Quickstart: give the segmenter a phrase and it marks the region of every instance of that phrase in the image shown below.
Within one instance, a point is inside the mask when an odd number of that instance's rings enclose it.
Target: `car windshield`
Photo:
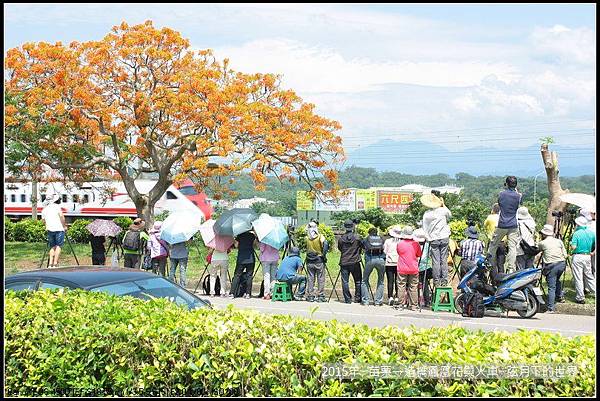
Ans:
[[[91,291],[96,292],[102,292],[119,296],[131,296],[146,300],[158,298],[165,298],[179,305],[186,306],[191,309],[204,306],[206,304],[186,291],[163,278],[158,277],[156,278],[151,278],[107,285],[93,288]]]
[[[199,194],[193,186],[187,186],[189,187],[184,187],[179,189],[180,192],[185,195],[194,195]]]

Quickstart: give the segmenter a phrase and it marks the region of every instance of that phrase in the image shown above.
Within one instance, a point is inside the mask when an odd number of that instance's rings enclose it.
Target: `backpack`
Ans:
[[[382,237],[377,235],[378,236],[373,236],[369,235],[366,240],[365,243],[365,248],[368,254],[371,255],[379,255],[383,254],[384,244]]]
[[[123,240],[123,241],[122,245],[124,249],[132,251],[137,251],[140,249],[141,241],[140,236],[140,232],[138,231],[127,231]]]
[[[483,295],[478,292],[474,292],[466,295],[465,301],[463,309],[462,316],[467,317],[471,317],[480,318],[484,317],[485,311],[485,307],[483,301]]]
[[[206,275],[204,279],[203,280],[202,287],[205,295],[210,295],[210,275]],[[220,291],[221,289],[220,280],[219,276],[216,277],[215,288],[215,294],[217,295],[221,295]]]

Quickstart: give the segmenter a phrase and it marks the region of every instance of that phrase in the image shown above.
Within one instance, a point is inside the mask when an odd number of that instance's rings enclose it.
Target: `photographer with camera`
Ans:
[[[524,250],[524,247],[535,247],[535,239],[534,235],[536,231],[536,226],[535,221],[528,211],[527,207],[520,207],[517,212],[518,225],[521,241],[517,248],[517,256],[516,261],[517,269],[519,270],[531,268],[534,266],[534,261],[535,255]],[[523,241],[528,245],[521,245]]]
[[[521,203],[522,198],[521,194],[517,191],[517,178],[514,176],[508,176],[505,181],[504,185],[507,189],[501,192],[498,197],[498,202],[500,210],[498,225],[494,232],[490,245],[487,252],[487,256],[496,272],[498,271],[497,254],[497,249],[502,239],[507,236],[507,244],[508,250],[505,265],[505,273],[512,273],[516,266],[517,246],[520,239],[517,216],[517,211]]]

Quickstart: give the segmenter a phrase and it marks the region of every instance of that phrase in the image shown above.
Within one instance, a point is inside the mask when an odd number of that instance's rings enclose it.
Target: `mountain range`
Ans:
[[[430,142],[420,141],[403,141],[383,140],[376,143],[367,145],[347,154],[346,166],[352,166],[374,168],[379,171],[393,171],[406,174],[423,175],[431,175],[441,173],[452,175],[461,172],[476,176],[491,175],[499,175],[534,176],[544,170],[539,145],[533,145],[526,148],[514,149],[503,149],[487,147],[472,148],[459,151],[451,151],[441,146]],[[561,176],[577,176],[589,174],[595,174],[595,145],[591,148],[550,145],[550,150],[557,151]]]

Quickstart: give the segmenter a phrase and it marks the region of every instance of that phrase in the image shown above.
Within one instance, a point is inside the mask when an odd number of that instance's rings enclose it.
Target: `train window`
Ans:
[[[79,195],[77,194],[75,194],[72,196],[73,200],[74,203],[78,203],[79,201]]]
[[[84,194],[83,197],[83,203],[88,203],[89,201],[89,196],[88,194]]]
[[[168,201],[170,199],[177,199],[177,198],[171,191],[167,191],[166,193]]]
[[[66,194],[63,194],[62,197],[62,202],[64,203],[68,202],[68,198]]]
[[[20,199],[21,197],[21,202],[25,203],[27,200],[26,194],[21,194]]]
[[[16,202],[16,196],[15,194],[11,194],[11,202]]]
[[[46,199],[46,196],[47,195],[43,194],[41,196],[41,200],[43,203]]]

